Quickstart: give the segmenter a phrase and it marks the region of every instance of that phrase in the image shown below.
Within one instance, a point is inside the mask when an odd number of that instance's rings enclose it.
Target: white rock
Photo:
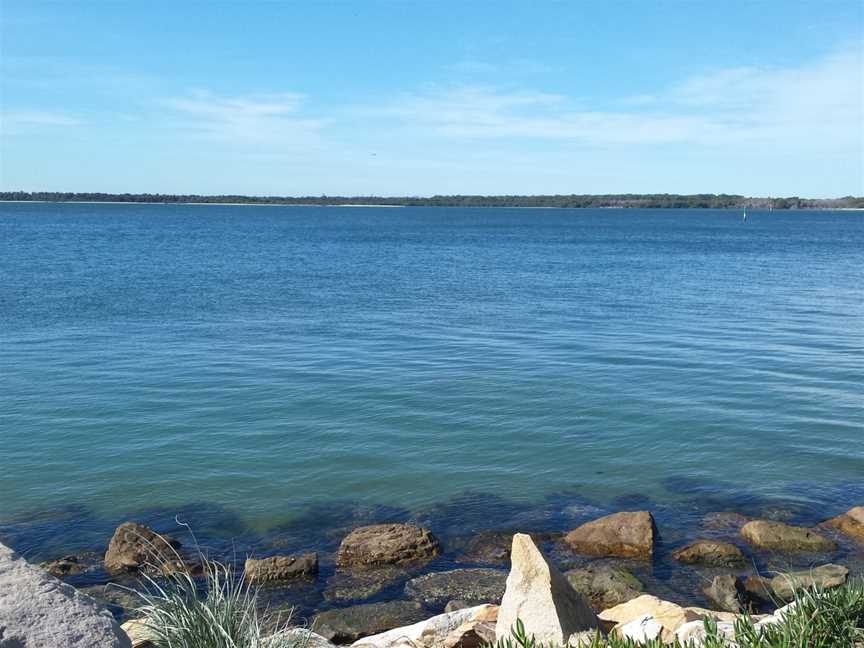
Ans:
[[[498,607],[493,605],[481,605],[438,615],[412,625],[394,629],[375,635],[365,637],[355,642],[351,647],[378,648],[396,648],[400,646],[420,645],[427,643],[440,645],[450,634],[464,623],[480,619],[492,613]]]
[[[645,642],[659,638],[663,630],[663,626],[650,615],[645,614],[617,628],[616,632],[618,636],[640,642]]]
[[[695,648],[701,648],[704,644],[704,640],[706,636],[705,628],[703,620],[687,622],[679,627],[673,635],[681,644],[686,645],[690,641]],[[718,631],[718,635],[726,638],[728,648],[736,648],[738,644],[734,642],[735,634],[734,624],[727,622],[717,622],[716,626]]]
[[[530,537],[525,534],[514,534],[511,553],[511,567],[496,624],[496,639],[501,640],[510,637],[517,620],[521,620],[528,635],[533,635],[538,643],[564,644],[575,634],[596,629],[600,626],[596,616],[584,599],[572,587],[567,579],[553,566],[547,562]]]
[[[692,609],[686,609],[674,603],[663,600],[651,595],[643,595],[632,600],[601,612],[597,617],[603,621],[616,624],[616,628],[624,625],[635,619],[648,614],[663,627],[662,640],[671,641],[675,631],[685,623],[693,621],[701,621],[703,616]]]
[[[282,631],[270,638],[273,639],[286,639],[293,642],[293,645],[300,646],[304,648],[335,648],[335,645],[324,637],[304,628],[292,628]]]
[[[100,608],[94,600],[48,574],[40,568],[29,564],[4,545],[0,544],[0,647],[7,648],[131,648],[131,642],[109,612]]]

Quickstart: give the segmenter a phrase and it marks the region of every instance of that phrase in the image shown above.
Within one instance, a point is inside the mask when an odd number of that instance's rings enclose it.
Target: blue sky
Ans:
[[[422,195],[456,193],[732,192],[753,195],[837,196],[864,193],[864,3],[826,0],[727,2],[710,1],[434,2],[222,2],[52,2],[1,0],[0,185],[1,189],[305,195]]]

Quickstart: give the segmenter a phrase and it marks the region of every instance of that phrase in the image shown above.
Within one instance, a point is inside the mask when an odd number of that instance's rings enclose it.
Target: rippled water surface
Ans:
[[[484,517],[484,503],[499,498],[532,509],[563,493],[604,508],[646,502],[672,507],[696,501],[782,503],[815,512],[838,512],[864,490],[864,216],[855,212],[755,212],[744,225],[738,212],[635,210],[377,209],[168,205],[0,204],[0,520],[20,520],[45,511],[84,511],[110,521],[148,510],[178,511],[214,507],[245,528],[267,528],[335,505],[427,511],[467,508]]]

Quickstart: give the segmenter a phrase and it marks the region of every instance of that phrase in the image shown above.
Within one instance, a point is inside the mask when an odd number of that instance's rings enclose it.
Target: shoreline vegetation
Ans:
[[[375,196],[265,196],[131,193],[118,194],[95,192],[40,192],[10,191],[0,193],[0,202],[50,202],[192,204],[309,206],[330,207],[461,207],[554,208],[629,208],[696,209],[740,209],[744,208],[778,210],[815,209],[864,209],[864,197],[848,196],[836,198],[766,197],[752,197],[730,194],[581,194],[559,195],[450,195],[389,197]]]

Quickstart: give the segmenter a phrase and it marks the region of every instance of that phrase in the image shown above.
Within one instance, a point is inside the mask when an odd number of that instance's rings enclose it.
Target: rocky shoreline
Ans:
[[[515,557],[516,550],[543,562],[567,584],[555,586],[572,593],[591,614],[619,629],[638,616],[650,616],[660,628],[657,636],[671,637],[681,626],[708,616],[728,623],[734,614],[768,614],[791,599],[793,586],[836,587],[864,574],[864,506],[807,527],[769,519],[753,519],[731,511],[704,515],[701,536],[666,542],[675,533],[659,525],[650,511],[623,511],[589,520],[564,533],[481,532],[454,550],[441,541],[432,529],[404,522],[358,526],[345,535],[332,555],[268,551],[269,555],[249,556],[236,568],[269,599],[305,612],[302,618],[324,641],[346,645],[399,628],[425,623],[432,615],[455,615],[464,622],[485,623],[487,641],[493,614],[491,608],[507,598],[516,565],[528,559]],[[110,583],[130,584],[145,570],[186,570],[195,575],[204,558],[196,547],[184,547],[180,541],[132,521],[118,526],[104,552],[65,556],[39,565],[50,575],[71,582],[89,572],[104,570]],[[677,571],[698,582],[701,601],[675,601],[649,574],[661,558],[675,563]],[[100,584],[79,589],[107,606],[121,622],[133,616],[134,596],[122,590]]]

